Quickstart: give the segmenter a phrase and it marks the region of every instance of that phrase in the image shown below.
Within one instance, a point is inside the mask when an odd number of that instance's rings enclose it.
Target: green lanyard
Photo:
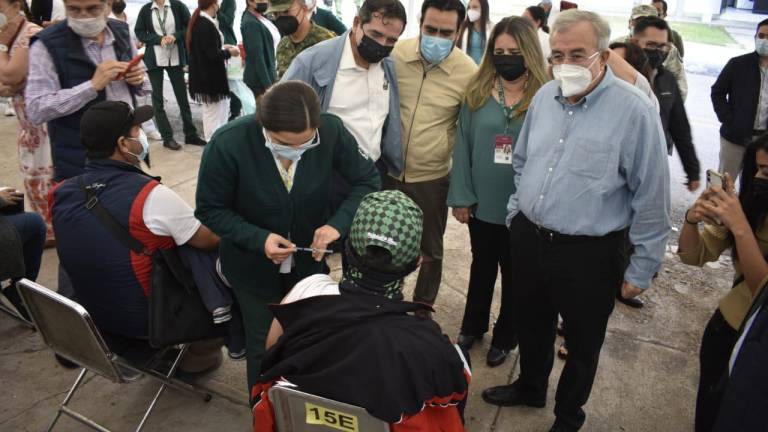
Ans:
[[[501,81],[501,78],[498,78],[497,83],[497,88],[500,102],[502,106],[502,110],[505,117],[505,135],[509,135],[509,129],[510,123],[514,117],[514,113],[516,104],[513,106],[507,107],[506,101],[503,88]]]
[[[165,26],[167,19],[168,7],[164,5],[164,13],[162,19],[160,16],[159,9],[155,9],[156,14],[158,22],[160,25],[163,36],[167,36],[167,32]]]

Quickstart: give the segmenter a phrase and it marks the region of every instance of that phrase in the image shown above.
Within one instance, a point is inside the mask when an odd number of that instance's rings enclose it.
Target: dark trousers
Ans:
[[[36,213],[18,213],[4,216],[14,227],[18,233],[21,240],[23,252],[23,256],[25,268],[25,277],[30,280],[34,281],[37,277],[40,269],[43,250],[46,238],[46,226],[41,216]]]
[[[696,403],[695,426],[695,432],[709,432],[713,430],[721,402],[724,379],[726,375],[731,354],[737,340],[738,332],[728,324],[718,308],[712,316],[705,329],[702,339],[700,351],[700,377]]]
[[[230,100],[230,112],[229,121],[233,120],[241,115],[242,109],[242,103],[234,92],[230,92],[229,96]]]
[[[400,190],[412,199],[421,209],[423,213],[423,229],[421,247],[423,261],[420,267],[413,300],[429,304],[434,304],[440,286],[442,274],[443,246],[443,237],[446,229],[448,208],[446,203],[449,185],[449,176],[428,181],[413,183],[405,183],[386,175],[384,189]]]
[[[511,254],[509,233],[506,226],[485,222],[471,217],[468,224],[471,244],[472,257],[467,298],[461,329],[462,334],[481,336],[487,332],[491,307],[497,275],[500,267],[502,282],[501,309],[493,331],[492,346],[501,349],[512,349],[517,343],[517,333],[512,318],[512,296],[513,282],[510,259]]]
[[[625,246],[624,232],[617,232],[605,236],[585,239],[552,238],[540,230],[520,212],[513,220],[510,227],[511,259],[511,273],[515,275],[516,283],[512,296],[513,309],[518,327],[521,369],[520,382],[531,398],[541,399],[546,397],[549,376],[553,365],[557,315],[559,311],[566,323],[565,337],[568,342],[569,353],[557,387],[555,414],[561,422],[578,429],[583,425],[585,414],[582,407],[588,400],[596,373],[601,349],[604,340],[608,320],[614,306],[616,286],[622,281],[624,272],[622,250]]]
[[[198,133],[193,121],[184,79],[184,74],[182,66],[174,66],[170,67],[162,67],[150,70],[148,72],[149,77],[152,89],[152,102],[156,124],[163,140],[166,141],[173,139],[173,131],[165,111],[163,93],[164,75],[167,71],[180,111],[180,115],[183,123],[183,128],[184,134],[186,139],[197,137]]]

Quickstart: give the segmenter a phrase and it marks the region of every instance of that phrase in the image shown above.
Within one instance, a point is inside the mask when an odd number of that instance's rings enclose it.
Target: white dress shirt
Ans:
[[[339,116],[342,120],[345,126],[355,138],[360,148],[375,161],[381,157],[381,143],[383,128],[389,109],[389,84],[386,79],[384,70],[380,63],[370,64],[368,69],[362,68],[356,64],[350,43],[345,44],[328,109],[329,112]]]
[[[152,26],[155,33],[161,36],[175,36],[175,19],[169,1],[166,0],[162,9],[153,1],[151,8]],[[157,66],[164,67],[177,66],[180,64],[178,44],[184,41],[176,41],[174,44],[165,46],[155,45],[154,50]]]

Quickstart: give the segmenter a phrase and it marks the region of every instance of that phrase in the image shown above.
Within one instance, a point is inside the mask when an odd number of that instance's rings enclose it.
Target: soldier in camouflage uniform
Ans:
[[[272,0],[266,14],[275,16],[275,24],[283,36],[278,45],[276,55],[276,68],[277,76],[279,80],[286,71],[295,57],[304,50],[318,43],[336,36],[333,32],[312,22],[311,15],[315,0]]]

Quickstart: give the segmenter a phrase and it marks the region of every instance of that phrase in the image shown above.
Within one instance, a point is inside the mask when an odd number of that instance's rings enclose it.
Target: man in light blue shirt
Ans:
[[[513,271],[517,278],[514,301],[520,326],[521,377],[512,385],[489,388],[482,394],[486,402],[502,406],[521,405],[544,407],[548,380],[552,367],[556,317],[559,312],[565,320],[569,354],[557,388],[554,431],[576,431],[584,424],[585,414],[581,407],[588,401],[617,287],[621,285],[623,298],[632,298],[648,288],[662,261],[671,224],[669,218],[670,199],[664,135],[658,114],[646,96],[618,78],[606,67],[610,29],[603,19],[591,12],[569,10],[560,14],[552,29],[550,62],[556,79],[543,86],[532,102],[515,149],[513,161],[517,194],[510,197],[507,222],[511,232]],[[623,256],[627,231],[635,249],[628,267]]]

